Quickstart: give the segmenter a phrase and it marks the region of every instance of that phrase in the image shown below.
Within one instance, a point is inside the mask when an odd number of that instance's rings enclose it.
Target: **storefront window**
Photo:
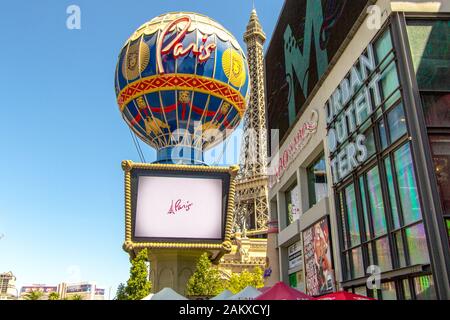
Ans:
[[[309,205],[311,207],[318,203],[322,199],[328,195],[328,190],[326,174],[326,164],[323,154],[319,159],[312,164],[307,170],[308,178]]]
[[[395,164],[396,168],[396,174],[398,182],[401,201],[403,212],[404,224],[407,225],[420,220],[422,216],[416,183],[412,158],[409,144],[406,144],[394,153]]]
[[[347,216],[349,230],[350,234],[350,238],[351,246],[355,246],[360,244],[361,240],[360,236],[358,219],[358,215],[356,203],[356,199],[354,185],[352,184],[346,188],[345,193],[346,198]]]
[[[367,149],[368,158],[369,157],[370,157],[376,153],[376,147],[375,142],[373,129],[371,128],[364,133],[366,139],[365,141],[365,145]]]
[[[380,137],[382,150],[386,149],[388,146],[387,136],[386,131],[386,127],[384,122],[383,120],[379,122]]]
[[[450,27],[450,20],[409,20],[407,23],[407,29],[414,67],[416,72],[417,80],[420,90],[448,90],[450,87],[450,56],[450,50],[448,50]]]
[[[386,234],[387,230],[386,220],[384,210],[384,206],[382,197],[382,193],[380,180],[378,167],[375,167],[367,173],[368,191],[369,191],[370,207],[371,210],[375,236],[380,236]]]
[[[389,112],[387,116],[389,125],[389,129],[391,140],[392,143],[396,141],[407,132],[406,125],[406,118],[404,113],[403,106],[401,103],[400,105],[396,106],[393,110]]]
[[[397,232],[395,235],[395,240],[398,254],[399,264],[400,267],[404,267],[408,264],[406,262],[405,249],[402,234],[402,232]]]
[[[414,287],[417,300],[436,300],[436,296],[433,279],[431,275],[426,275],[428,276],[423,276],[414,278]]]
[[[383,300],[397,300],[397,296],[396,292],[395,283],[393,282],[385,282],[387,283],[382,283],[381,287],[382,297]]]
[[[367,291],[365,286],[361,286],[363,287],[358,287],[354,288],[354,293],[357,294],[364,296],[367,296]]]
[[[422,223],[406,229],[406,234],[408,250],[409,250],[410,262],[411,265],[422,264],[428,264],[429,262],[428,249],[427,245],[425,232],[424,227]]]
[[[378,265],[383,272],[387,271],[392,269],[391,257],[388,238],[384,237],[376,241],[376,245],[377,259]]]
[[[393,47],[390,32],[385,32],[379,39],[375,44],[375,48],[377,59],[377,63],[381,63],[383,60],[388,62],[391,60],[389,59],[385,59],[387,55],[391,52],[392,52]],[[388,64],[383,64],[379,67],[383,68]],[[393,53],[390,54],[393,56]]]
[[[383,98],[386,99],[385,106],[384,105],[385,110],[389,108],[393,103],[399,99],[401,93],[397,90],[399,87],[399,82],[397,72],[397,68],[395,62],[392,62],[384,71],[382,75],[381,86],[382,88]]]
[[[364,266],[362,256],[362,251],[361,247],[352,250],[352,254],[353,270],[352,277],[353,279],[357,278],[365,276],[364,275]]]
[[[287,201],[287,216],[288,214],[287,221],[288,225],[292,224],[294,222],[300,218],[300,194],[299,189],[296,182],[286,193]]]
[[[406,300],[411,300],[412,298],[411,290],[409,282],[409,279],[404,279],[402,282],[404,298]]]

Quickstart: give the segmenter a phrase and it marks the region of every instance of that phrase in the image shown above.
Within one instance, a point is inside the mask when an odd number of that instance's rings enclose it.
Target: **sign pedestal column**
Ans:
[[[149,250],[148,258],[150,262],[150,279],[152,283],[152,292],[156,293],[167,287],[171,288],[181,295],[186,295],[186,286],[189,279],[195,271],[198,260],[204,251],[190,250],[181,251],[169,250]]]

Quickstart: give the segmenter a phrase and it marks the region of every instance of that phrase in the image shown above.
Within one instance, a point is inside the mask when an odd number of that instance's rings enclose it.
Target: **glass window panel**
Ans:
[[[289,226],[291,224],[300,218],[300,194],[299,189],[297,185],[297,183],[295,183],[290,189],[290,190],[286,192],[287,202],[287,211],[288,218],[287,220]]]
[[[388,118],[389,130],[391,139],[391,143],[393,143],[397,140],[407,132],[406,123],[406,118],[404,112],[403,105],[401,104],[394,108],[388,113],[387,118]]]
[[[406,267],[407,265],[406,260],[405,249],[402,234],[401,230],[400,232],[395,233],[395,238],[396,246],[398,254],[399,261],[400,267]]]
[[[370,129],[364,133],[366,139],[365,140],[364,145],[366,146],[367,150],[368,158],[375,154],[376,152],[376,148],[373,130],[372,128]]]
[[[308,177],[308,182],[309,200],[310,208],[320,201],[322,199],[328,195],[328,191],[326,173],[326,168],[324,156],[323,156],[307,169]]]
[[[387,99],[385,103],[385,110],[389,108],[393,103],[399,99],[401,95],[399,89],[398,91],[399,83],[395,61],[393,61],[383,72],[381,79],[381,83],[383,99]]]
[[[409,281],[408,279],[404,279],[402,282],[403,287],[404,299],[407,300],[412,300],[411,288],[410,287]]]
[[[378,167],[375,167],[367,173],[368,192],[369,194],[370,206],[375,236],[380,236],[387,233],[387,229],[386,220],[384,212],[384,206],[382,197],[381,184],[379,176],[379,172]]]
[[[378,266],[379,266],[382,271],[382,272],[387,271],[392,269],[391,255],[389,246],[389,242],[387,237],[385,237],[380,239],[375,242],[377,257]]]
[[[391,35],[389,30],[388,30],[376,41],[375,45],[374,45],[378,64],[383,60],[392,49],[393,48],[392,44]]]
[[[422,223],[416,225],[405,230],[406,233],[407,243],[410,259],[410,265],[423,264],[429,264],[429,258],[427,245],[425,232],[424,227]]]
[[[388,146],[387,136],[386,131],[386,127],[384,122],[383,120],[379,122],[379,126],[380,136],[382,150],[386,149]]]
[[[396,229],[400,228],[400,219],[395,192],[391,162],[389,157],[388,157],[384,159],[385,166],[387,179],[389,191],[389,195],[392,214],[393,217],[394,227]]]
[[[410,144],[406,144],[394,153],[394,157],[398,184],[403,215],[405,225],[415,222],[420,220],[422,216],[415,176],[410,148]]]
[[[354,246],[360,244],[361,240],[360,236],[359,227],[357,207],[356,200],[354,185],[352,184],[345,189],[348,225],[350,234],[350,238],[351,246]]]
[[[449,46],[450,40],[448,36],[450,33],[450,20],[408,20],[407,29],[414,67],[416,73],[417,81],[421,90],[447,90],[450,86],[450,54]]]
[[[438,186],[438,189],[444,215],[450,215],[450,135],[429,135],[429,137],[432,153],[433,160],[435,168],[435,173]],[[450,104],[449,106],[449,114],[450,112]]]
[[[381,284],[382,298],[384,300],[397,300],[397,296],[396,292],[395,283],[393,282],[386,282]]]
[[[433,279],[431,275],[426,275],[428,276],[423,276],[414,278],[414,287],[416,295],[417,300],[435,300],[437,299],[435,291]]]
[[[353,279],[363,277],[365,273],[364,270],[363,259],[362,252],[362,248],[360,247],[352,250],[352,260],[353,264],[352,277]]]
[[[365,228],[366,239],[371,239],[370,232],[369,217],[367,205],[365,188],[364,183],[364,178],[362,175],[359,179],[359,183],[361,196],[362,200],[363,213]]]

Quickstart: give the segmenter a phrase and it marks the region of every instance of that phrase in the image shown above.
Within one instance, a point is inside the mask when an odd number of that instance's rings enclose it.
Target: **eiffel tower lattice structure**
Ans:
[[[242,123],[244,127],[240,158],[240,169],[236,189],[236,201],[234,225],[235,231],[246,230],[248,236],[266,234],[269,216],[268,209],[268,189],[267,166],[267,136],[265,102],[264,73],[264,64],[263,47],[266,37],[259,20],[255,9],[253,9],[244,37],[246,43],[251,85],[250,101]]]

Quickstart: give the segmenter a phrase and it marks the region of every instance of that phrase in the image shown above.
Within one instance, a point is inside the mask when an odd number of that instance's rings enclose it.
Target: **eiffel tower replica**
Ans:
[[[267,149],[267,136],[265,102],[264,71],[264,64],[263,47],[266,37],[254,7],[244,36],[244,40],[247,46],[247,52],[251,86],[251,91],[249,104],[243,121],[244,129],[240,158],[240,170],[237,177],[235,214],[234,225],[235,231],[246,232],[247,236],[254,236],[263,237],[267,234],[269,214],[268,207]]]
[[[268,206],[268,182],[266,170],[267,166],[266,159],[267,150],[265,110],[264,81],[263,56],[263,45],[266,38],[256,13],[255,9],[253,9],[244,39],[247,45],[247,51],[250,72],[251,90],[250,102],[244,117],[244,130],[241,153],[240,166],[236,188],[234,226],[234,233],[231,252],[223,256],[219,264],[218,268],[222,278],[229,279],[233,273],[240,273],[244,270],[253,271],[256,266],[264,270],[267,265],[267,242]]]

